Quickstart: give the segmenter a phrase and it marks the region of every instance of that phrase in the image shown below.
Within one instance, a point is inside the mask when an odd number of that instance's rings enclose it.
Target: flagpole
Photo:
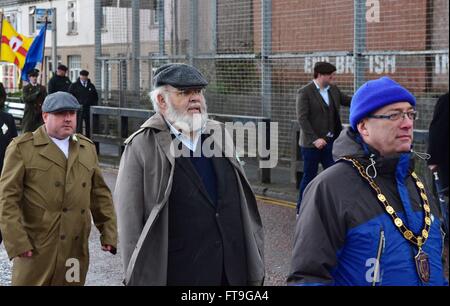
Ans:
[[[40,85],[42,85],[43,74],[43,70],[45,54],[45,46],[46,36],[47,30],[48,18],[46,15],[45,19],[45,23],[44,28],[45,26],[44,37],[43,50],[42,54],[41,65],[41,72]]]
[[[0,11],[0,60],[1,58],[1,41],[3,34],[3,17],[4,19],[3,7]]]

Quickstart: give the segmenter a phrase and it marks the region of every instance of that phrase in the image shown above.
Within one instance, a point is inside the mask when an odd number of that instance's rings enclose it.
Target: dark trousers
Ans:
[[[90,138],[90,113],[89,109],[84,109],[77,112],[77,133],[80,133],[84,135],[89,138]],[[85,131],[83,134],[83,121],[85,124]]]
[[[319,163],[321,163],[324,169],[328,168],[334,164],[334,161],[332,157],[332,150],[333,142],[329,142],[324,148],[320,150],[316,148],[301,148],[301,154],[303,155],[304,167],[303,177],[300,183],[299,190],[299,195],[297,203],[297,213],[299,212],[300,206],[302,199],[303,193],[306,187],[315,177],[317,175]]]

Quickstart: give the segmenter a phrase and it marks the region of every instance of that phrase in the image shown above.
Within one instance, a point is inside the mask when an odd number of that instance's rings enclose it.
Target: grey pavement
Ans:
[[[265,231],[265,256],[266,276],[265,285],[272,286],[284,286],[289,267],[295,218],[295,211],[293,207],[269,202],[257,201]],[[109,253],[101,251],[98,230],[93,226],[89,242],[90,252],[90,266],[85,285],[92,286],[122,286],[122,264],[120,256],[120,244],[118,254],[114,256]],[[279,167],[272,172],[272,184],[261,184],[258,180],[258,169],[255,162],[247,161],[244,167],[256,193],[270,197],[275,196],[286,201],[296,201],[296,187],[288,182],[288,168]],[[113,192],[117,174],[118,157],[111,158],[100,156],[105,181]],[[7,257],[3,244],[0,247],[0,285],[10,285],[11,273],[11,264]]]

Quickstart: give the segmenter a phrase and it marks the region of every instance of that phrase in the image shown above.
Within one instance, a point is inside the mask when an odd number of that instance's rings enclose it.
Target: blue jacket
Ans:
[[[288,283],[292,285],[355,285],[359,286],[382,285],[448,285],[444,276],[442,260],[443,238],[438,210],[429,196],[431,208],[432,220],[429,236],[422,249],[429,255],[430,271],[430,280],[427,284],[420,280],[416,269],[414,257],[418,251],[417,247],[405,239],[378,201],[375,193],[368,183],[349,162],[340,161],[317,176],[308,186],[305,191],[295,231],[293,255]],[[374,153],[377,175],[374,180],[407,227],[417,234],[422,230],[424,221],[421,197],[410,174],[414,166],[409,154],[402,154],[394,158],[380,158],[376,151],[358,142],[354,132],[347,130],[335,141],[333,153],[336,159],[345,156],[356,158],[365,167],[370,164],[368,154]]]

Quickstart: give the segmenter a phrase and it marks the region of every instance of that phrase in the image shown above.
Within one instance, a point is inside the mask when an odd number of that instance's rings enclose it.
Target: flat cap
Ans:
[[[51,113],[66,111],[75,110],[79,110],[81,107],[77,100],[72,94],[65,92],[60,91],[51,94],[46,97],[43,104],[42,108],[42,112]]]
[[[90,73],[86,70],[81,70],[79,74],[82,76],[88,76],[89,74]]]
[[[32,69],[28,71],[27,75],[29,76],[38,77],[39,75],[39,70],[37,69]]]
[[[160,67],[155,71],[153,81],[155,88],[161,86],[166,85],[170,85],[174,87],[179,89],[198,88],[202,88],[208,85],[207,81],[202,74],[198,69],[192,66],[184,64],[176,63],[170,63],[172,64],[167,64]]]
[[[60,64],[57,68],[57,70],[61,70],[66,71],[68,70],[68,67],[62,64]]]
[[[314,71],[315,73],[326,74],[331,74],[336,71],[336,67],[330,63],[326,62],[317,62],[314,67]]]

